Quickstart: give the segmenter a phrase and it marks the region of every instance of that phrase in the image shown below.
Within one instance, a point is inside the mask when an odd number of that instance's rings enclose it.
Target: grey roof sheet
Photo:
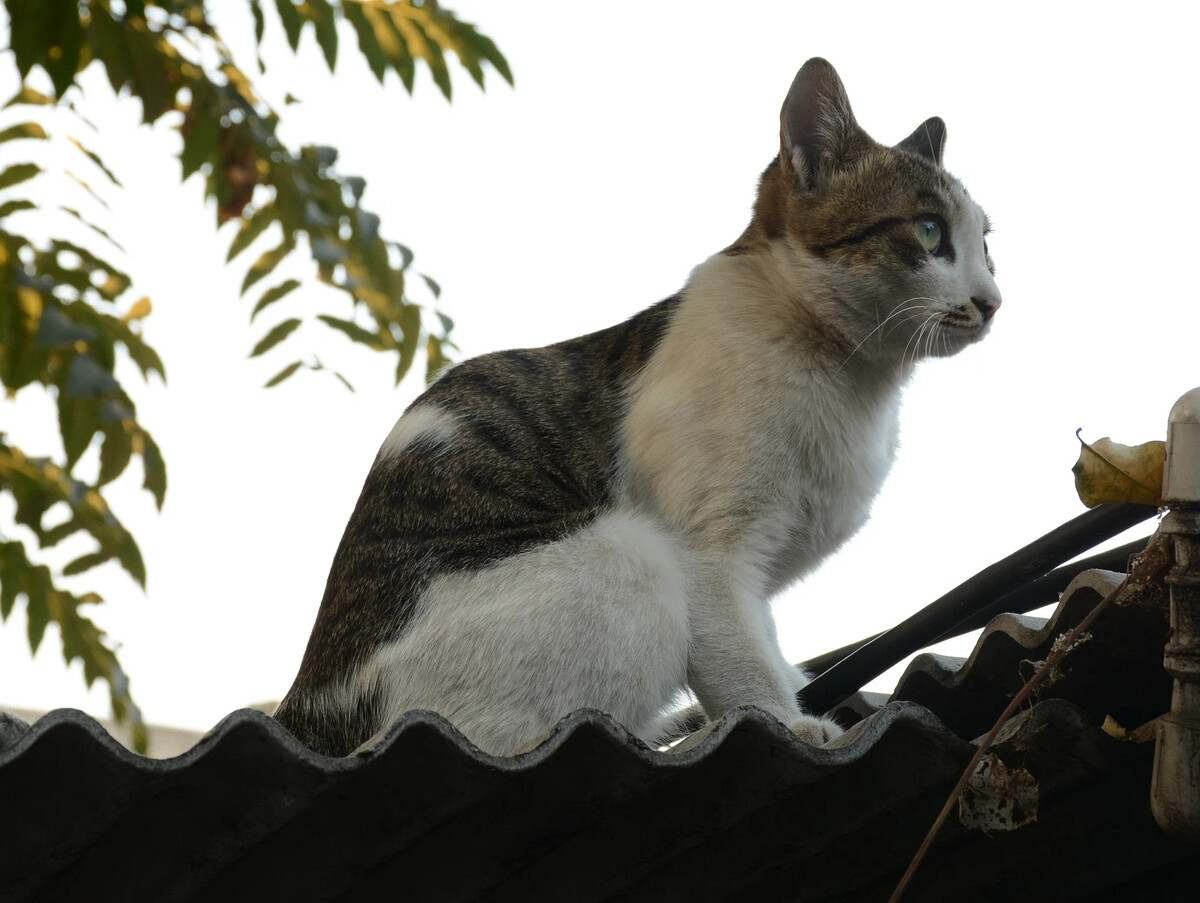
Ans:
[[[968,738],[1018,683],[1021,659],[1033,658],[1112,581],[1094,572],[1071,586],[1050,625],[1004,617],[988,627],[965,666],[929,659],[911,664],[889,705],[852,728],[837,747],[815,748],[798,741],[782,725],[755,709],[735,709],[692,749],[667,754],[647,748],[601,712],[574,712],[535,751],[506,760],[482,754],[436,714],[410,712],[372,753],[346,760],[313,755],[259,711],[234,712],[184,756],[154,761],[127,752],[88,716],[65,709],[28,726],[0,727],[0,900],[304,900],[361,898],[370,893],[411,900],[885,900],[973,750]],[[1027,767],[1039,785],[1038,821],[1015,831],[987,834],[949,823],[917,876],[909,900],[1157,899],[1184,885],[1200,866],[1200,849],[1169,839],[1153,824],[1148,801],[1153,745],[1116,741],[1099,729],[1097,713],[1123,712],[1127,727],[1155,717],[1169,706],[1170,683],[1160,678],[1165,623],[1162,605],[1142,599],[1096,622],[1089,661],[1079,657],[995,751],[1009,767]]]

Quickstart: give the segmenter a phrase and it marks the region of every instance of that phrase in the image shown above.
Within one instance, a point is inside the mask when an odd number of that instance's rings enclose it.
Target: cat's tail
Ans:
[[[326,690],[308,690],[292,686],[272,715],[277,722],[309,749],[321,754],[333,757],[343,757],[349,755],[376,733],[379,728],[381,705],[378,691],[354,694],[353,699],[347,701],[344,694]]]

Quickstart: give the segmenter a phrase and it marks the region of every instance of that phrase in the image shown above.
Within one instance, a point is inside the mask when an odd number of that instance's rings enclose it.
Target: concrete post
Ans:
[[[1169,835],[1200,843],[1200,387],[1183,395],[1172,408],[1169,419],[1162,503],[1171,509],[1159,529],[1174,536],[1174,565],[1166,577],[1171,599],[1171,631],[1164,657],[1164,667],[1175,678],[1171,709],[1158,722],[1151,804],[1157,822]]]

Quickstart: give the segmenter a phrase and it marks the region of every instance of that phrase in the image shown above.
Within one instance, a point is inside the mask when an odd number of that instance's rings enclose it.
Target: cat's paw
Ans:
[[[790,724],[790,729],[800,740],[815,746],[821,746],[835,739],[844,733],[844,729],[831,719],[809,715],[802,715]]]

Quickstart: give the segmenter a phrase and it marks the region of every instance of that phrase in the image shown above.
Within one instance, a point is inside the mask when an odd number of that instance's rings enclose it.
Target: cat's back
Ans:
[[[470,359],[448,369],[408,408],[382,443],[335,555],[314,629],[294,687],[277,715],[288,727],[304,733],[298,708],[305,697],[317,698],[334,688],[377,649],[401,636],[419,613],[421,598],[438,574],[475,571],[557,540],[586,527],[615,504],[615,472],[627,388],[657,349],[680,300],[676,295],[610,328],[546,347],[496,352]],[[343,748],[348,741],[308,738],[310,745]]]

